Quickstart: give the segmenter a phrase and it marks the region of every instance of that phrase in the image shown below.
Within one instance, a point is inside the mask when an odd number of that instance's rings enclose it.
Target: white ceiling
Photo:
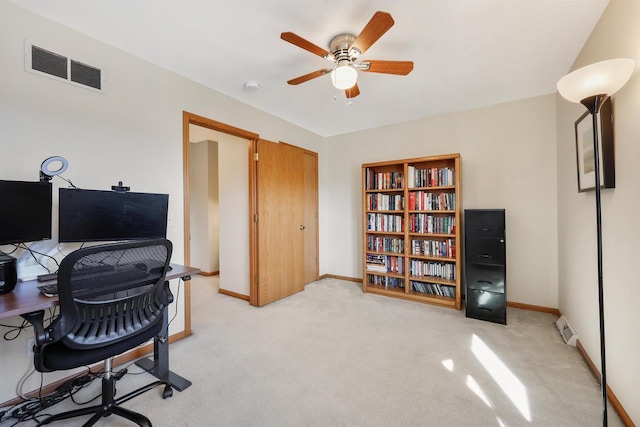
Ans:
[[[17,4],[278,117],[323,136],[329,136],[556,92],[555,84],[569,69],[610,0],[247,0],[11,0]],[[296,86],[287,85],[286,81],[328,66],[325,60],[280,39],[280,32],[290,31],[325,49],[334,35],[344,32],[358,34],[377,10],[390,12],[396,24],[363,55],[361,59],[412,60],[415,68],[407,77],[359,72],[358,83],[361,93],[350,105],[343,92],[333,89],[328,75]],[[244,91],[244,82],[257,81],[261,88],[255,92]]]

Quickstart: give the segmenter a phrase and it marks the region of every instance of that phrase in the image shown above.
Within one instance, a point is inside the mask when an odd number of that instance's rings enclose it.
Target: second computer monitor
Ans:
[[[166,237],[168,212],[168,194],[164,194],[68,189],[59,189],[59,242],[86,242],[136,240]]]

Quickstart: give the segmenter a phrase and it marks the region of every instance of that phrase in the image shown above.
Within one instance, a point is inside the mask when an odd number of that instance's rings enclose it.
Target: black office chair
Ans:
[[[37,371],[46,372],[71,369],[104,361],[104,376],[102,380],[102,404],[50,416],[37,425],[43,425],[56,421],[91,414],[95,414],[83,425],[88,426],[95,424],[100,418],[114,414],[130,420],[141,426],[151,426],[149,419],[143,415],[123,408],[119,405],[159,385],[165,385],[163,399],[172,395],[171,385],[166,381],[156,381],[117,399],[115,395],[115,379],[111,370],[113,357],[142,344],[160,334],[165,307],[174,300],[165,277],[172,251],[172,243],[164,238],[137,242],[109,244],[80,249],[65,257],[61,263],[58,274],[58,286],[60,309],[58,317],[48,326],[44,326],[43,311],[24,316],[34,327],[36,339],[34,351],[34,363]]]

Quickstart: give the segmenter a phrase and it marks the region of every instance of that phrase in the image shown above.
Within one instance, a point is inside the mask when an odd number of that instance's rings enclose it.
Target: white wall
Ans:
[[[322,251],[321,265],[328,267],[331,274],[362,278],[362,247],[361,163],[418,157],[459,152],[462,159],[462,208],[505,208],[507,225],[507,276],[509,301],[557,308],[557,216],[555,141],[555,99],[553,94],[525,100],[330,138],[327,156],[330,160],[322,170],[321,182],[328,188],[321,202],[321,248],[331,247],[331,251]]]
[[[285,140],[320,153],[322,160],[322,138],[154,65],[25,10],[8,2],[0,1],[0,172],[0,179],[37,180],[40,163],[49,156],[60,155],[68,158],[69,168],[64,175],[81,188],[107,189],[121,180],[135,191],[170,193],[168,238],[174,242],[173,262],[183,263],[183,207],[182,112],[187,111],[276,140]],[[49,49],[103,68],[107,82],[105,95],[97,93],[24,71],[24,38]],[[0,344],[0,402],[15,398],[15,387],[22,373],[32,364],[25,356],[26,333],[17,340]],[[179,311],[171,327],[171,334],[184,330],[183,300],[179,300],[171,308]],[[24,389],[34,390],[39,383],[35,377]],[[57,186],[54,190],[54,211],[57,210]],[[2,323],[20,324],[21,319],[16,318]],[[58,186],[67,184],[58,179],[53,182]],[[45,384],[54,377],[46,374]]]
[[[219,271],[219,204],[219,153],[217,141],[208,141],[209,146],[207,159],[208,167],[208,192],[207,197],[208,227],[208,231],[207,235],[209,244],[209,262],[206,272],[214,272]]]
[[[189,194],[190,202],[190,233],[191,237],[190,246],[190,264],[200,269],[204,272],[210,273],[219,271],[219,251],[218,208],[219,204],[218,195],[218,142],[206,139],[199,142],[191,143],[189,148],[190,162]],[[217,139],[217,133],[212,131],[214,135]],[[190,129],[197,126],[189,125]]]
[[[229,291],[248,296],[250,292],[249,197],[248,191],[249,161],[249,155],[250,141],[225,134],[220,134],[218,143],[219,163],[218,177],[219,187],[219,221],[221,225],[219,232],[220,270],[220,288]]]
[[[616,188],[602,191],[604,305],[605,309],[607,382],[636,424],[640,423],[640,370],[638,366],[640,351],[640,311],[637,306],[640,296],[640,283],[637,272],[638,243],[640,239],[640,227],[637,223],[637,214],[640,207],[640,141],[640,78],[636,72],[629,83],[613,97]],[[558,95],[557,107],[558,207],[559,239],[559,308],[577,332],[580,341],[596,366],[600,367],[600,358],[596,252],[595,199],[594,192],[578,193],[577,188],[574,123],[586,110],[582,105],[569,103]],[[640,2],[612,0],[574,64],[572,70],[599,61],[620,57],[628,57],[640,61]]]

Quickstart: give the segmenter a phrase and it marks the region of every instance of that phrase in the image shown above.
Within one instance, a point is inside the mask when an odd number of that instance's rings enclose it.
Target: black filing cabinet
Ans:
[[[497,323],[506,324],[506,262],[505,209],[466,209],[464,213],[464,229],[465,235],[464,266],[466,309],[466,316]]]

